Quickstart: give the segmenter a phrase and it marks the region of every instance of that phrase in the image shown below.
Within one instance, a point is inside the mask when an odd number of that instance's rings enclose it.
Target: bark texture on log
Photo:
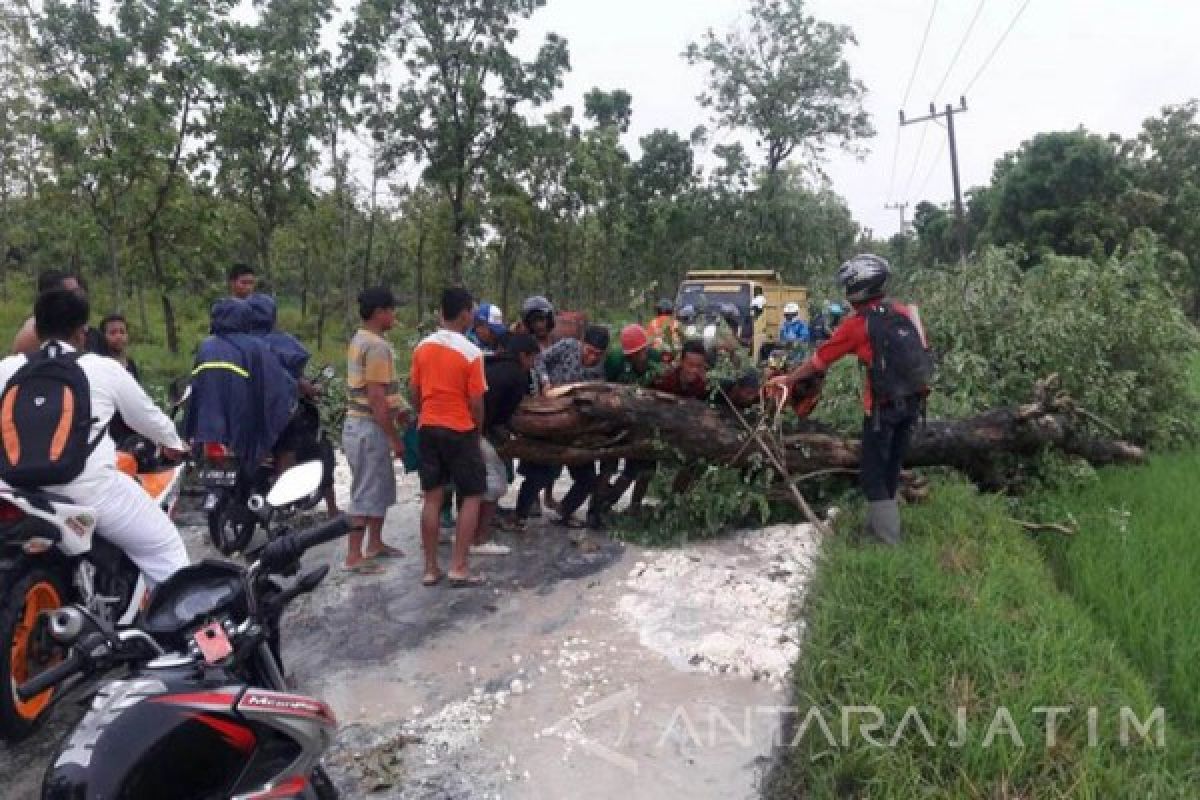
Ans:
[[[671,455],[739,466],[749,462],[759,450],[730,414],[701,402],[634,387],[593,383],[563,387],[546,396],[526,400],[511,421],[515,437],[501,448],[502,455],[546,463],[575,464],[605,458],[659,458]],[[982,485],[994,486],[1006,460],[1032,456],[1048,448],[1081,457],[1095,465],[1139,462],[1145,459],[1142,449],[1122,441],[1095,437],[1089,431],[1083,416],[1066,395],[1059,393],[1052,377],[1039,383],[1032,403],[1020,407],[994,409],[966,419],[930,420],[917,431],[905,463],[908,467],[943,466],[955,468]],[[788,470],[796,475],[831,469],[854,469],[859,466],[860,441],[823,432],[803,432],[784,436]]]

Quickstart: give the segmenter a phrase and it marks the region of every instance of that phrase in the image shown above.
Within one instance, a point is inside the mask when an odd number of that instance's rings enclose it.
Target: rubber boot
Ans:
[[[866,534],[888,545],[898,545],[902,538],[901,524],[898,505],[895,499],[867,503]]]

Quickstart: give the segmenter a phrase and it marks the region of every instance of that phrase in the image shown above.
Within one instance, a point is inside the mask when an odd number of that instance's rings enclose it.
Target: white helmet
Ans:
[[[794,302],[789,302],[784,307],[783,312],[785,316],[789,317],[798,315],[800,310],[798,304]]]
[[[766,299],[764,295],[759,294],[754,296],[751,304],[752,312],[756,317],[760,315],[765,311]]]

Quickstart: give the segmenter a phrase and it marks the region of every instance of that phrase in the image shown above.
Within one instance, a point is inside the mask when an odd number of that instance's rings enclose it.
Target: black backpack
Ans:
[[[53,343],[29,357],[28,362],[16,371],[0,396],[0,480],[20,489],[68,484],[81,474],[89,457],[106,433],[106,426],[93,438],[89,438],[93,422],[89,381],[77,362],[82,352],[64,353]]]
[[[895,303],[886,300],[869,307],[866,311],[867,332],[872,348],[872,359],[868,372],[875,410],[888,407],[898,410],[920,410],[928,393],[934,370],[933,360],[914,321],[898,309]]]

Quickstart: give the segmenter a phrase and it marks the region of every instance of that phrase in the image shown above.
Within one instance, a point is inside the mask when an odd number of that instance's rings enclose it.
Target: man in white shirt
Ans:
[[[100,435],[117,412],[129,427],[160,445],[168,457],[182,458],[187,452],[170,419],[159,409],[118,361],[87,352],[77,362],[89,382],[92,422],[91,439],[98,441],[81,474],[67,485],[42,487],[95,509],[98,533],[123,550],[152,584],[158,584],[189,562],[182,539],[169,517],[134,480],[116,469],[115,446],[110,437]],[[35,326],[42,346],[54,345],[69,353],[83,348],[87,336],[88,301],[77,292],[61,289],[41,293],[35,305]],[[0,394],[28,358],[22,354],[0,360]]]

